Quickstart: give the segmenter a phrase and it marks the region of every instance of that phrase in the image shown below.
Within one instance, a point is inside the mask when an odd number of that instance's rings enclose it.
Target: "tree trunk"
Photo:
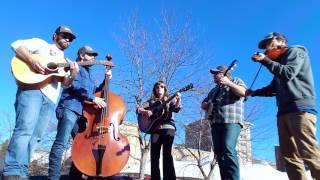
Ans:
[[[149,151],[149,147],[148,146],[144,149],[142,149],[141,154],[140,165],[139,178],[140,176],[139,180],[144,180],[145,172],[145,168],[146,164]]]

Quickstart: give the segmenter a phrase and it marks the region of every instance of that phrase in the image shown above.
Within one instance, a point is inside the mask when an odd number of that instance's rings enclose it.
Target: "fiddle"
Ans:
[[[250,58],[256,62],[262,61],[263,60],[265,56],[274,61],[278,60],[280,58],[287,52],[288,48],[287,46],[277,46],[277,47],[270,49],[267,50],[263,53],[256,52],[256,53]],[[262,64],[261,64],[257,72],[251,85],[249,89],[251,89],[255,82],[259,74],[262,67]],[[247,96],[245,99],[246,102],[247,98]]]
[[[280,58],[285,54],[288,49],[288,47],[284,46],[278,46],[278,47],[266,50],[264,54],[270,59],[272,60],[276,60]]]

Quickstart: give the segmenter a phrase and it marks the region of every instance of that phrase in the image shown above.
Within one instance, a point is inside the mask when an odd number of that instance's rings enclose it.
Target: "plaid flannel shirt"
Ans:
[[[218,86],[215,86],[209,93],[207,97],[202,101],[204,102],[213,103],[212,114],[209,118],[211,122],[211,124],[216,123],[239,123],[243,126],[244,116],[244,98],[236,95],[232,92],[228,86],[225,86],[221,88]],[[246,87],[246,86],[243,81],[239,78],[230,78],[231,81],[240,86]],[[215,99],[212,99],[219,90],[219,87],[221,91],[217,94]]]

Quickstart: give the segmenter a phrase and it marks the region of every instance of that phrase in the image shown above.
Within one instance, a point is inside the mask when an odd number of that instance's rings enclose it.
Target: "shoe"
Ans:
[[[3,180],[20,180],[20,176],[16,175],[11,175],[7,176],[3,176]]]

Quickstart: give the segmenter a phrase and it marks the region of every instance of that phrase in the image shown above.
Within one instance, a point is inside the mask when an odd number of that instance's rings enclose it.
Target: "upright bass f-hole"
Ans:
[[[109,123],[111,124],[109,125],[114,127],[112,128],[113,132],[112,130],[113,134],[114,140],[119,141],[120,139],[120,137],[116,137],[116,129],[113,123]]]

